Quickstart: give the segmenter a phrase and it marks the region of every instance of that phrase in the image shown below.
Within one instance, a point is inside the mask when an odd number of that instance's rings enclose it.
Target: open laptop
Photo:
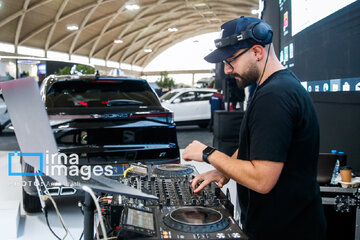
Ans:
[[[16,137],[22,153],[42,153],[44,156],[58,153],[58,150],[54,135],[50,126],[45,106],[41,98],[38,83],[32,78],[24,78],[0,83],[4,99],[7,106],[11,121],[13,125]],[[79,176],[68,176],[63,170],[59,175],[47,175],[65,186],[69,186],[72,181],[78,183],[72,187],[81,189],[83,185],[87,186],[98,192],[116,193],[133,197],[157,200],[159,198],[128,186],[122,184],[114,180],[101,176],[93,176],[88,180],[84,180]],[[39,169],[39,161],[32,157],[23,155],[23,161],[36,169]],[[51,168],[51,161],[47,162],[43,161],[43,169],[45,169],[45,163],[50,170]]]

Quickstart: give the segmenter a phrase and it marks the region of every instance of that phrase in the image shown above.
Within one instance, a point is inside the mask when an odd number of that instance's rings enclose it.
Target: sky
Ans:
[[[219,37],[219,32],[214,32],[201,35],[187,39],[169,48],[159,55],[144,68],[144,71],[158,71],[181,70],[201,70],[214,69],[216,64],[211,64],[206,62],[203,58],[213,50],[215,49],[214,40]],[[183,83],[191,85],[192,81],[192,74],[183,74],[179,75],[168,75],[174,78],[176,83]],[[195,82],[200,79],[204,77],[209,77],[214,74],[195,74]],[[155,81],[160,77],[156,76],[150,76],[146,79],[151,82]]]

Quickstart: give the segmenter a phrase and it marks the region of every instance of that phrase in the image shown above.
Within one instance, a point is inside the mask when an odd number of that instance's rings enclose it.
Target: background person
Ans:
[[[221,188],[231,178],[236,181],[241,214],[242,227],[250,240],[271,239],[326,239],[326,224],[321,200],[320,191],[316,178],[317,174],[317,163],[319,148],[319,129],[317,119],[311,99],[294,74],[283,67],[277,58],[272,43],[272,32],[271,27],[260,19],[248,17],[242,17],[228,22],[222,25],[222,37],[215,41],[217,49],[204,58],[209,62],[214,63],[225,61],[225,73],[230,75],[236,79],[238,87],[243,88],[254,83],[258,85],[241,124],[238,150],[231,157],[225,154],[194,140],[183,152],[183,160],[205,161],[213,165],[216,169],[198,176],[191,181],[195,194],[215,180]],[[199,181],[203,181],[199,187],[195,187]]]
[[[221,93],[221,89],[217,89],[217,92],[213,94],[209,100],[211,111],[211,117],[209,125],[209,129],[211,133],[213,131],[214,113],[217,110],[223,110],[224,108],[223,97]]]

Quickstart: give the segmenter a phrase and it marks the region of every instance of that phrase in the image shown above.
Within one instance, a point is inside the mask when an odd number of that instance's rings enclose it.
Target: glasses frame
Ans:
[[[231,65],[231,61],[232,62],[242,55],[246,53],[247,51],[251,49],[252,48],[247,48],[246,50],[233,57],[229,60],[223,60],[223,63],[228,66],[232,69],[233,69],[235,68]]]

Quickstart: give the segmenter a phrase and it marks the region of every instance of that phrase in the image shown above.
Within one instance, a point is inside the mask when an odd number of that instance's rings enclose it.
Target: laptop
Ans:
[[[38,83],[32,78],[26,78],[22,79],[12,80],[0,83],[0,87],[5,101],[20,149],[22,153],[42,153],[44,156],[58,153],[58,148],[48,118],[44,103],[41,99]],[[114,193],[138,198],[158,200],[158,198],[154,196],[120,183],[114,180],[101,176],[93,176],[88,180],[84,180],[79,176],[70,176],[65,173],[64,168],[61,174],[47,176],[68,187],[73,182],[78,183],[71,187],[80,189],[85,185],[98,192]],[[39,169],[39,160],[29,156],[23,156],[23,161],[36,169]],[[44,158],[43,163],[43,169],[45,169],[45,163],[49,170],[52,165],[50,160],[47,164]]]

